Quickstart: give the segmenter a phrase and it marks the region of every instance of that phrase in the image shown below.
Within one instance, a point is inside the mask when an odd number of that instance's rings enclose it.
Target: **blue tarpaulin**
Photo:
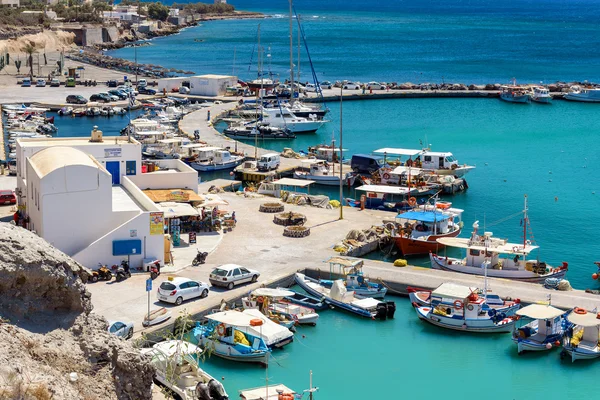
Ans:
[[[409,211],[398,215],[397,218],[433,223],[434,222],[447,220],[451,217],[448,215],[440,212],[426,211]]]

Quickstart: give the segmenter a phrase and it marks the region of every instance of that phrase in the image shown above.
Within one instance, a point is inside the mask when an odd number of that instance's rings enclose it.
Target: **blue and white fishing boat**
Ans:
[[[517,318],[489,308],[485,302],[485,298],[475,294],[473,289],[465,286],[455,285],[442,285],[431,292],[431,300],[430,305],[423,306],[413,303],[417,316],[422,320],[437,326],[448,329],[470,332],[491,333],[507,333],[513,331],[513,326]]]
[[[338,273],[345,277],[345,286],[347,290],[352,290],[357,297],[367,297],[383,299],[387,292],[387,288],[385,288],[383,284],[379,283],[370,282],[370,280],[364,276],[362,269],[364,262],[362,259],[354,259],[346,257],[332,257],[327,261],[330,266],[330,271]],[[330,288],[332,287],[334,280],[319,279],[319,283],[324,286]]]
[[[301,273],[295,273],[295,281],[300,287],[311,295],[324,298],[325,302],[333,306],[359,315],[367,318],[384,320],[388,318],[393,318],[396,309],[395,302],[390,301],[386,302],[371,298],[357,298],[352,291],[347,291],[341,279],[333,282],[331,289],[319,283],[320,282]]]
[[[263,321],[252,316],[238,311],[226,311],[207,315],[208,322],[204,325],[197,323],[192,332],[193,338],[205,349],[209,349],[215,355],[225,359],[234,361],[267,364],[270,350],[260,334],[262,329]]]
[[[292,295],[284,297],[284,301],[291,302],[289,303],[297,304],[302,306],[311,308],[317,311],[324,310],[328,308],[327,304],[320,298],[314,297],[310,295],[286,288],[285,290],[287,290],[293,293]]]
[[[507,102],[518,103],[530,103],[530,96],[528,92],[524,88],[517,86],[503,86],[500,95],[500,99]]]
[[[565,332],[566,321],[562,318],[566,312],[549,305],[532,304],[517,311],[517,315],[531,320],[530,322],[514,330],[512,340],[517,346],[518,353],[521,354],[525,351],[545,351],[560,346],[563,337]]]
[[[600,347],[599,343],[600,331],[600,313],[588,311],[577,307],[567,315],[567,320],[574,325],[568,329],[563,342],[564,348],[561,354],[561,358],[568,354],[571,358],[572,362],[582,359],[591,359],[600,358]]]
[[[585,102],[593,102],[595,103],[600,102],[600,88],[592,88],[586,87],[582,88],[578,85],[571,87],[569,93],[564,95],[564,99],[572,101]]]

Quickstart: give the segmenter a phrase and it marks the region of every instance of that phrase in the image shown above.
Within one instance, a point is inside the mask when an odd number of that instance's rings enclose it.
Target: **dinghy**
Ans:
[[[171,312],[164,307],[153,311],[148,315],[144,316],[143,326],[150,326],[159,324],[167,320],[171,317]]]

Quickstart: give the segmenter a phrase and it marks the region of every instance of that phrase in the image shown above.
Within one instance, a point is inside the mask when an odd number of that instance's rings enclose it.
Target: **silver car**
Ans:
[[[209,278],[210,283],[214,286],[220,286],[225,287],[228,289],[232,289],[236,285],[248,282],[256,282],[260,274],[258,271],[247,268],[234,264],[226,264],[218,267],[213,270],[210,275]]]
[[[109,321],[108,332],[122,338],[127,339],[132,338],[134,331],[133,323],[129,322],[115,321]]]

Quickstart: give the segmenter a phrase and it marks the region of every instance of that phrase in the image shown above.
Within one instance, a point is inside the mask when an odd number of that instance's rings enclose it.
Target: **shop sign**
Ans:
[[[189,243],[191,244],[195,244],[196,242],[196,233],[194,232],[190,232],[189,235]]]
[[[132,229],[131,231],[130,229],[130,237],[137,237],[137,231],[136,229]]]
[[[164,214],[161,212],[151,212],[150,215],[150,235],[160,235],[164,234]]]
[[[177,202],[177,201],[181,202],[185,202],[189,201],[189,197],[190,197],[189,193],[180,190],[176,190],[170,192],[167,197],[169,201],[173,201]]]
[[[104,150],[105,156],[105,158],[114,158],[121,157],[122,153],[122,149],[120,148],[105,148]]]

